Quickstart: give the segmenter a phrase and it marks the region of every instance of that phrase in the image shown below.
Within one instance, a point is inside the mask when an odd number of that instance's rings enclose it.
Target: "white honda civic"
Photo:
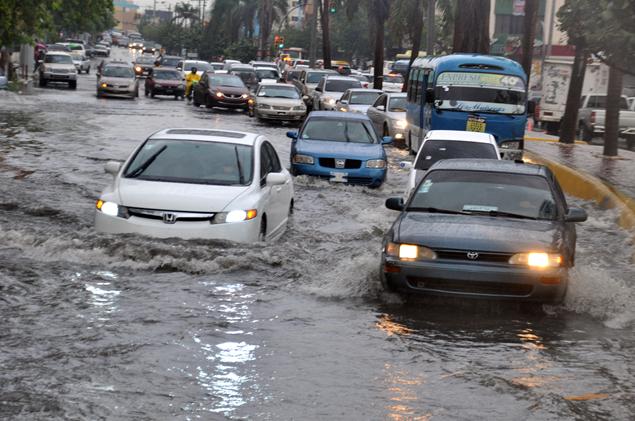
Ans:
[[[96,204],[96,230],[108,233],[135,233],[164,238],[172,237],[189,238],[224,239],[243,242],[263,241],[277,238],[284,232],[293,206],[293,183],[289,172],[281,166],[279,158],[272,144],[262,135],[234,131],[199,129],[166,129],[152,135],[138,147],[126,162],[110,161],[106,164],[106,172],[114,175],[114,180],[103,192]]]

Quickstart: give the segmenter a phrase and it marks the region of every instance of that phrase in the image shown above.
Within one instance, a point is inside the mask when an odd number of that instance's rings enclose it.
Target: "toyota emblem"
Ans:
[[[173,224],[176,222],[177,218],[175,214],[173,213],[163,213],[163,214],[162,218],[164,223],[169,224]]]
[[[472,252],[467,252],[467,258],[471,260],[475,260],[479,257],[479,253],[478,252],[474,252],[470,251]]]
[[[336,159],[335,162],[335,167],[339,169],[345,168],[345,159]]]

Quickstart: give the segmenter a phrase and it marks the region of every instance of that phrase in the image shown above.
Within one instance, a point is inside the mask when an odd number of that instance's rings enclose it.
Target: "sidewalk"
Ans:
[[[528,160],[539,162],[549,166],[556,175],[566,192],[574,196],[596,201],[599,205],[608,208],[618,207],[622,208],[621,222],[623,227],[631,228],[635,226],[635,152],[621,149],[617,158],[606,158],[602,156],[602,146],[584,144],[566,145],[557,142],[557,137],[538,132],[527,132],[525,146],[526,156]]]

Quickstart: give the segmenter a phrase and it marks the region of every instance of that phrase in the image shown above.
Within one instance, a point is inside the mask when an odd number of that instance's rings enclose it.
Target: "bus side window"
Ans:
[[[416,103],[415,100],[416,100],[417,80],[417,76],[419,72],[419,69],[412,69],[409,76],[408,95],[408,101],[412,103]]]
[[[421,103],[425,88],[424,83],[424,71],[423,69],[418,72],[416,82],[416,103],[419,104]]]

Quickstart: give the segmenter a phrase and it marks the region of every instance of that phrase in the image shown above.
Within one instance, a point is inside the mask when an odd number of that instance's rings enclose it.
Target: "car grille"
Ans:
[[[122,89],[126,89],[130,86],[128,85],[120,85],[116,87]]]
[[[515,296],[520,297],[529,296],[533,289],[533,285],[523,284],[518,284],[499,282],[466,281],[456,280],[428,279],[413,277],[408,277],[407,280],[411,287],[420,289],[433,290],[444,292],[449,292],[473,294],[509,296]]]
[[[470,250],[435,250],[438,259],[453,260],[458,261],[480,263],[484,262],[491,263],[507,263],[513,254],[509,253],[503,253],[481,252]],[[471,253],[477,253],[477,258],[469,258],[468,254],[475,256]]]
[[[373,183],[373,179],[372,178],[364,177],[346,177],[347,181],[352,184],[368,185]]]
[[[225,97],[228,98],[237,99],[241,98],[241,94],[226,94]]]
[[[285,106],[273,106],[274,111],[275,110],[282,111],[287,111],[291,110],[291,107]]]
[[[335,158],[320,158],[319,161],[320,166],[328,168],[349,169],[359,169],[361,166],[361,161],[352,159],[346,159],[343,167],[340,166],[336,167],[336,162]]]
[[[180,211],[161,210],[138,208],[129,208],[127,210],[128,215],[142,218],[166,221],[166,214],[174,216],[172,217],[168,217],[171,222],[166,223],[173,223],[178,221],[185,222],[191,222],[210,221],[215,217],[215,213],[184,212]]]

